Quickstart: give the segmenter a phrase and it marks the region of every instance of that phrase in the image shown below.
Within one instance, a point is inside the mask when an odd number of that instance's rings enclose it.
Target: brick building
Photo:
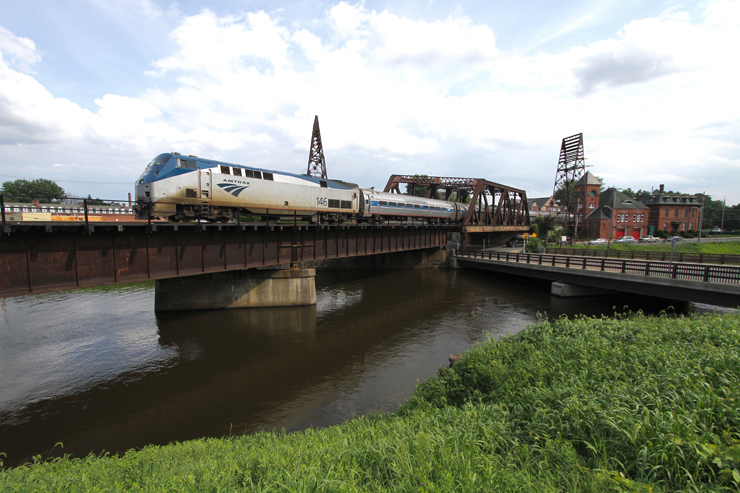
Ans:
[[[588,236],[592,238],[607,238],[615,239],[628,234],[636,239],[649,234],[648,226],[650,209],[641,202],[627,195],[612,188],[606,190],[597,197],[596,208],[585,219],[585,226],[588,231]]]
[[[583,223],[586,217],[593,212],[599,207],[602,182],[598,178],[589,171],[584,174],[575,184],[576,212],[578,216],[579,222]]]
[[[638,200],[649,208],[649,234],[653,234],[658,230],[674,233],[689,231],[698,231],[702,205],[699,199],[693,195],[665,194],[664,185],[661,184],[658,190],[652,194],[640,196]]]

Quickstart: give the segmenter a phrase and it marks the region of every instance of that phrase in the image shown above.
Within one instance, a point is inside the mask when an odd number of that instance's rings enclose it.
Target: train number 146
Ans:
[[[317,201],[317,205],[326,207],[328,204],[328,199],[325,197],[318,197],[316,199]]]

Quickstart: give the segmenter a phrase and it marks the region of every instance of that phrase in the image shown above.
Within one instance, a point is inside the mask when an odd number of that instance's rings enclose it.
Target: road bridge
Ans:
[[[740,307],[740,266],[627,259],[582,257],[566,255],[521,253],[517,252],[469,251],[464,250],[455,253],[454,259],[458,266],[486,270],[547,280],[569,285],[586,286],[586,294],[600,294],[599,290],[627,292],[682,301],[691,301],[735,308]]]
[[[4,297],[96,286],[201,275],[310,261],[443,247],[447,245],[447,232],[455,230],[453,226],[402,223],[379,226],[363,225],[289,224],[257,223],[253,224],[157,223],[148,224],[144,222],[79,224],[54,222],[5,224],[0,242],[0,297]]]

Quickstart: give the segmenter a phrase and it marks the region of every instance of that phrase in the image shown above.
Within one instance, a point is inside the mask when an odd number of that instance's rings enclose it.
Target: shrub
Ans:
[[[526,247],[526,251],[532,253],[539,253],[541,249],[542,245],[542,243],[539,238],[532,238],[527,241]]]

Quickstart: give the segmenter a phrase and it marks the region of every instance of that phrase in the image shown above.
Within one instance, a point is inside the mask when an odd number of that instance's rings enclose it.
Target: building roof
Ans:
[[[596,185],[601,186],[601,181],[594,175],[589,171],[587,171],[576,183],[576,185]]]
[[[548,205],[553,205],[548,203],[552,201],[552,197],[541,197],[539,198],[534,198],[528,199],[528,208],[531,210],[535,204],[537,206],[537,210],[541,210],[543,206]]]
[[[612,205],[617,211],[624,210],[650,210],[647,206],[641,202],[627,195],[612,188],[610,188],[601,193],[600,198],[600,206],[587,216],[588,219],[612,219]]]
[[[662,194],[658,192],[650,195],[645,195],[638,197],[639,201],[646,205],[681,206],[689,205],[690,206],[701,206],[701,203],[696,195],[685,195],[669,194],[671,195]]]

